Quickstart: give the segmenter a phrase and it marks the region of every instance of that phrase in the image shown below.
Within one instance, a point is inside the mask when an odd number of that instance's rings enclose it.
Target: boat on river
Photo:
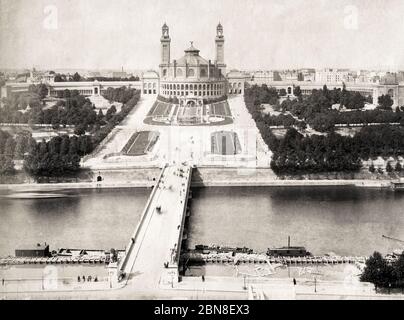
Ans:
[[[288,236],[288,245],[283,247],[273,248],[268,248],[267,253],[268,256],[281,257],[302,257],[311,256],[312,254],[308,251],[307,251],[305,247],[301,246],[290,246],[290,236]]]

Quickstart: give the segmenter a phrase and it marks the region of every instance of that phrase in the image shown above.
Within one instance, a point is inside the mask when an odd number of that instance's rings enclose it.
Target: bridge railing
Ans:
[[[125,257],[119,262],[118,269],[122,273],[126,267],[127,262],[130,254],[134,247],[137,239],[138,233],[144,222],[151,203],[154,196],[157,190],[163,174],[167,165],[168,164],[165,164],[161,171],[159,176],[156,182],[150,195],[143,211],[140,219],[133,233],[128,245],[125,250]]]
[[[188,180],[186,188],[186,194],[184,202],[184,206],[182,214],[182,220],[181,222],[178,236],[177,247],[176,256],[175,254],[174,260],[177,265],[179,265],[180,256],[181,254],[181,250],[182,238],[184,230],[184,226],[186,215],[187,205],[189,197],[189,192],[191,184],[192,176],[192,167],[189,167],[189,171]]]

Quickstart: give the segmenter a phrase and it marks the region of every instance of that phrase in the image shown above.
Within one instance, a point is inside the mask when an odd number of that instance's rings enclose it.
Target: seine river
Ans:
[[[263,252],[269,247],[286,245],[289,234],[293,245],[304,246],[315,255],[332,252],[342,255],[369,255],[375,250],[386,253],[400,247],[400,243],[382,238],[382,234],[395,238],[404,239],[404,192],[393,192],[389,190],[359,189],[352,187],[277,187],[221,188],[193,188],[192,213],[190,220],[189,241],[190,248],[197,244],[208,244],[244,246]],[[96,249],[124,248],[138,221],[151,189],[134,188],[132,189],[86,190],[73,190],[62,192],[68,197],[55,199],[10,199],[0,194],[0,256],[13,255],[16,247],[33,245],[39,242],[48,242],[53,250],[62,247]]]

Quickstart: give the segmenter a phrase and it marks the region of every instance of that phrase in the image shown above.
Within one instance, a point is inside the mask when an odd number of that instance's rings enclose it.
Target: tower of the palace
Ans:
[[[170,62],[170,46],[171,40],[169,34],[169,29],[165,22],[162,28],[161,45],[161,64],[164,65],[168,65]]]
[[[216,58],[215,63],[216,61],[217,66],[221,71],[222,75],[226,75],[226,66],[224,60],[224,43],[223,28],[220,22],[217,26],[216,31],[216,36],[215,40],[216,48]]]

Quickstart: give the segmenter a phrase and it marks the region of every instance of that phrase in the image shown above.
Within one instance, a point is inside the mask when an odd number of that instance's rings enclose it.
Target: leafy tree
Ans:
[[[389,173],[393,171],[393,167],[392,167],[390,162],[388,162],[386,166],[386,171]]]
[[[6,141],[4,149],[4,155],[8,156],[12,158],[14,155],[15,142],[13,138],[10,136],[9,136]]]
[[[395,167],[395,171],[397,172],[401,172],[402,170],[402,166],[398,160]]]
[[[376,170],[373,164],[372,163],[369,167],[369,171],[372,173],[374,173]]]
[[[302,92],[300,86],[295,86],[297,87],[294,87],[293,91],[295,96],[300,98],[302,96]]]
[[[396,262],[394,263],[393,268],[393,278],[395,278],[397,282],[396,281],[396,286],[402,288],[404,287],[404,254],[401,254]]]
[[[394,102],[391,97],[391,96],[387,94],[388,95],[383,95],[379,97],[378,98],[378,108],[386,110],[391,110],[391,108]]]
[[[12,159],[12,157],[5,155],[1,154],[3,155],[0,155],[0,175],[7,175],[12,174],[15,172],[14,163]]]
[[[282,97],[287,95],[287,93],[285,89],[283,88],[281,88],[279,92],[279,95]]]
[[[87,126],[83,124],[78,125],[74,130],[74,133],[77,135],[84,135],[86,131]]]
[[[117,110],[116,109],[115,105],[112,105],[107,111],[106,116],[106,120],[109,121],[110,121],[113,116],[115,115]]]
[[[393,273],[393,267],[389,265],[379,252],[375,252],[367,261],[363,272],[360,278],[361,281],[369,282],[374,283],[377,287],[388,287],[388,285],[395,282],[395,277]]]
[[[24,135],[20,134],[16,137],[14,155],[14,159],[21,160],[23,160],[25,152],[27,152],[28,146],[28,137]]]
[[[77,82],[81,81],[81,77],[79,73],[77,72],[73,75],[72,80],[76,82]]]

